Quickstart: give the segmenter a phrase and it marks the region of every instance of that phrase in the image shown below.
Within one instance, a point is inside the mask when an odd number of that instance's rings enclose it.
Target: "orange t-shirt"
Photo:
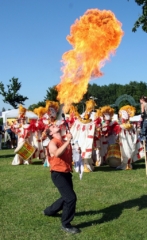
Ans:
[[[57,157],[53,156],[51,157],[48,151],[48,159],[50,166],[50,171],[65,172],[72,172],[72,149],[71,144],[69,144],[62,155],[59,156],[61,157]],[[61,147],[64,143],[64,142],[58,139],[54,138],[50,141],[54,141],[56,145],[58,148]]]

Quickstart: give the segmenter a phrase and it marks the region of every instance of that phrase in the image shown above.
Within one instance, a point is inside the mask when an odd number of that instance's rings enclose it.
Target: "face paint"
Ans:
[[[49,111],[48,113],[50,117],[56,118],[57,113],[55,109],[51,107],[50,106]]]

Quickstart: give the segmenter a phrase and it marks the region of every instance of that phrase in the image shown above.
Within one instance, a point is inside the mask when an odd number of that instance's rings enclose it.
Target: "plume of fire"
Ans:
[[[78,18],[71,27],[70,31],[70,35],[66,38],[68,42],[72,45],[73,49],[69,51],[64,53],[62,57],[63,66],[61,69],[63,73],[61,77],[61,82],[57,86],[58,95],[57,98],[60,102],[60,104],[64,104],[64,111],[67,112],[69,107],[72,103],[78,103],[82,100],[83,96],[87,91],[88,83],[91,79],[97,78],[102,76],[103,74],[100,69],[105,65],[105,62],[109,60],[111,54],[114,54],[120,43],[123,35],[124,34],[121,28],[122,24],[117,20],[113,12],[107,10],[89,9],[78,21]]]

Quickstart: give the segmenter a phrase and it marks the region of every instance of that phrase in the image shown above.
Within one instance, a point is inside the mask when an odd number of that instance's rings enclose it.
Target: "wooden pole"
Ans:
[[[146,173],[146,177],[147,175],[147,157],[146,146],[146,142],[147,141],[143,140],[143,144],[145,157],[145,161]]]

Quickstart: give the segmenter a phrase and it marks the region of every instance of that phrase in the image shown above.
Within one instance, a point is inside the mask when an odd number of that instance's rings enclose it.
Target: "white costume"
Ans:
[[[128,169],[132,169],[132,163],[140,159],[144,156],[144,152],[143,147],[138,137],[138,133],[136,129],[133,125],[129,123],[129,113],[128,115],[129,110],[128,111],[122,110],[120,108],[121,119],[122,117],[122,123],[120,126],[119,140],[121,156],[121,165],[116,168],[124,170]],[[129,109],[129,105],[128,108]],[[121,108],[123,109],[123,107]]]
[[[132,169],[132,163],[142,158],[144,155],[143,147],[139,139],[138,138],[138,134],[136,130],[132,124],[132,128],[128,130],[127,129],[123,127],[123,123],[121,126],[120,124],[121,130],[119,134],[119,140],[121,156],[121,165],[117,167],[117,169],[121,169],[123,170],[128,169]]]
[[[71,133],[73,137],[73,142],[79,141],[78,142],[79,146],[81,150],[81,156],[84,161],[84,171],[93,171],[94,169],[92,155],[93,148],[93,144],[95,128],[95,124],[92,122],[87,123],[85,124],[80,121],[77,119],[72,126],[70,130]]]

